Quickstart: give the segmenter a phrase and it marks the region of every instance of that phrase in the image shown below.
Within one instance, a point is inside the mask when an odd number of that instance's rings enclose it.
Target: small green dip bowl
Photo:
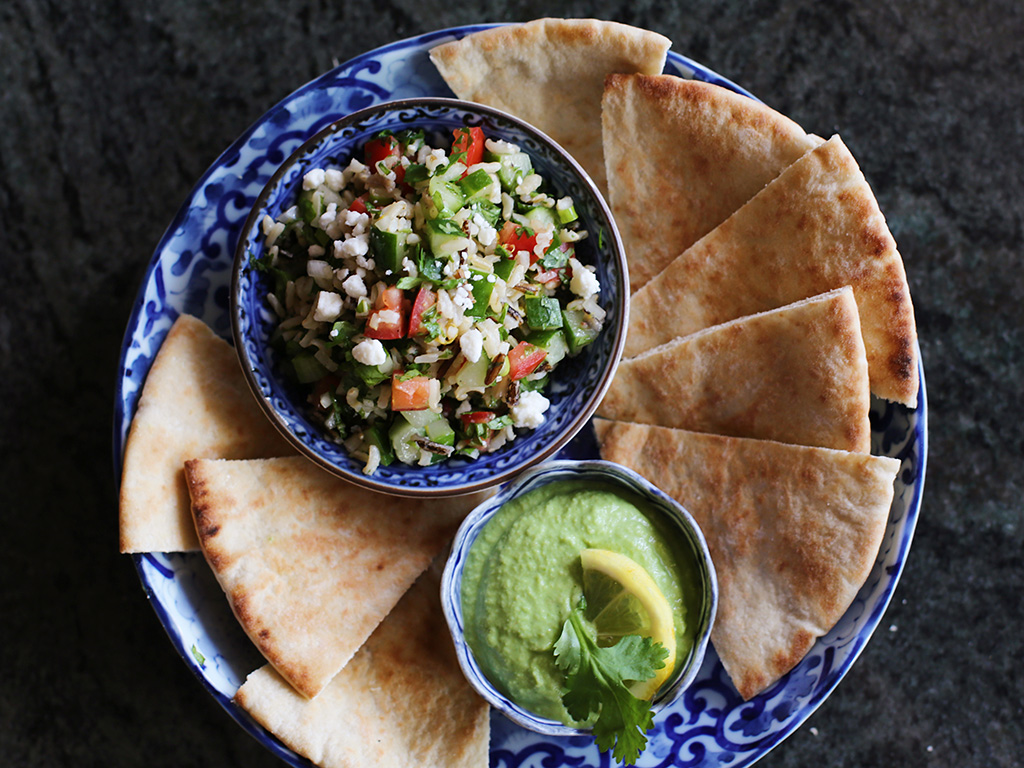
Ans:
[[[548,561],[558,561],[556,550],[575,547],[608,549],[628,555],[652,549],[671,550],[682,585],[664,584],[665,575],[652,572],[667,597],[685,605],[682,623],[677,620],[677,651],[674,671],[652,699],[652,712],[657,712],[676,701],[695,679],[705,656],[718,603],[718,582],[703,533],[687,511],[644,478],[623,466],[603,461],[553,461],[525,472],[471,512],[458,530],[441,580],[442,605],[463,673],[484,699],[518,725],[546,735],[567,736],[590,732],[583,724],[567,725],[549,706],[523,702],[534,694],[530,685],[506,684],[497,670],[517,654],[490,647],[479,638],[501,636],[505,620],[518,626],[508,634],[517,635],[523,631],[522,624],[537,620],[543,649],[549,633],[552,647],[580,589],[578,560],[565,574],[565,585],[558,581],[552,595],[545,592],[552,582],[546,573]],[[639,542],[609,540],[602,523],[595,526],[585,505],[574,512],[582,528],[570,533],[541,517],[526,519],[532,512],[522,512],[525,546],[501,552],[503,546],[513,546],[506,531],[514,522],[501,510],[530,508],[531,499],[544,498],[557,489],[552,484],[569,489],[566,506],[581,506],[580,498],[603,492],[634,502],[644,519],[630,529],[646,540]],[[524,580],[505,616],[479,589],[483,574],[510,567],[510,560],[522,568]],[[545,543],[543,529],[552,528],[552,542]],[[540,658],[542,672],[551,667],[546,658]],[[528,650],[534,660],[545,653]],[[532,667],[524,680],[538,674]],[[614,514],[595,510],[592,515]]]

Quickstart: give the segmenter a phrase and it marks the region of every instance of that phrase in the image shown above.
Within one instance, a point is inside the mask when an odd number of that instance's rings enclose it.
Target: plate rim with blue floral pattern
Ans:
[[[116,480],[120,480],[124,445],[147,372],[172,322],[183,312],[199,317],[224,339],[230,338],[229,293],[234,246],[254,201],[277,167],[309,137],[344,114],[387,100],[417,96],[452,96],[427,56],[431,47],[495,25],[453,27],[398,41],[358,56],[297,89],[254,122],[205,172],[177,213],[154,251],[129,318],[121,350],[114,408],[113,449]],[[873,570],[847,612],[792,671],[750,701],[742,701],[713,650],[709,651],[694,684],[675,705],[660,713],[638,766],[739,767],[752,765],[799,727],[833,690],[858,657],[881,620],[904,567],[920,509],[927,453],[927,418],[923,366],[919,366],[920,398],[916,409],[872,399],[872,452],[901,459],[889,521]],[[290,766],[311,766],[308,760],[294,752],[231,701],[233,693],[263,660],[236,623],[223,594],[199,553],[149,553],[132,556],[145,593],[181,658],[210,694],[242,728]],[[490,764],[504,768],[610,766],[611,757],[598,751],[590,737],[552,737],[526,731],[496,713],[492,717]],[[749,92],[687,57],[670,50],[664,72],[714,83],[755,99]],[[556,458],[598,458],[592,430],[587,427]]]

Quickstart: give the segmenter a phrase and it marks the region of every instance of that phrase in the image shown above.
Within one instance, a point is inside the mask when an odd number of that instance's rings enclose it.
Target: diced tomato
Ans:
[[[522,378],[534,372],[544,360],[547,353],[544,349],[522,341],[507,354],[510,366],[509,378],[514,381]]]
[[[394,286],[389,286],[380,293],[368,318],[364,331],[366,336],[382,340],[398,339],[406,335],[407,318],[409,313],[409,303],[404,297],[402,290]]]
[[[430,289],[427,285],[422,285],[413,303],[409,321],[408,334],[410,338],[415,336],[424,331],[421,324],[423,313],[436,303],[436,293]]]
[[[417,376],[402,380],[398,374],[392,377],[391,396],[391,408],[395,411],[405,411],[424,410],[429,407],[430,383],[430,378],[423,376]]]
[[[362,196],[361,196],[354,199],[348,207],[349,210],[358,212],[359,213],[367,213],[367,208],[364,200]]]
[[[536,234],[528,228],[510,221],[506,221],[498,236],[500,242],[508,248],[514,256],[520,251],[529,251],[531,264],[535,262],[538,258],[534,252],[537,241]]]
[[[490,411],[472,411],[460,415],[460,418],[465,425],[474,424],[483,424],[488,422],[494,417],[494,413]]]
[[[455,129],[453,132],[455,139],[452,146],[451,154],[453,155],[458,152],[466,152],[464,163],[468,168],[480,162],[483,157],[485,146],[485,136],[483,130],[477,127]]]
[[[378,162],[392,156],[399,156],[401,153],[401,147],[398,141],[391,135],[372,139],[365,144],[364,151],[367,165],[374,169]]]

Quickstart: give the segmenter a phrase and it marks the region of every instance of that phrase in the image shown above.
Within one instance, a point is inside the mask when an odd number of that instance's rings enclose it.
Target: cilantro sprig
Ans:
[[[562,701],[571,717],[582,722],[598,712],[592,730],[598,747],[603,750],[613,749],[613,757],[628,765],[634,765],[647,742],[647,732],[654,724],[649,701],[638,699],[628,689],[626,682],[647,680],[663,667],[668,653],[664,646],[647,637],[629,634],[610,647],[598,647],[590,625],[584,620],[585,601],[581,599],[580,603],[570,614],[554,647],[556,665],[567,675]]]

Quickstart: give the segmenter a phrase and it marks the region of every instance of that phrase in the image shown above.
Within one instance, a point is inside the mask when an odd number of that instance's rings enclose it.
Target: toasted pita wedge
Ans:
[[[606,74],[641,72],[654,75],[662,71],[671,41],[659,34],[614,22],[588,19],[543,19],[490,29],[435,47],[430,53],[431,59],[457,97],[500,108],[534,125],[564,147],[583,167],[604,193],[605,189],[605,167],[601,145],[601,98]]]
[[[475,693],[462,675],[442,617],[438,575],[431,569],[411,588],[343,670],[317,698],[308,701],[290,687],[269,665],[253,672],[235,695],[235,701],[284,743],[323,768],[360,768],[364,766],[387,766],[397,768],[481,768],[488,763],[489,724],[487,703]]]
[[[844,288],[785,307],[739,319],[676,339],[621,363],[597,414],[606,418],[688,429],[696,431],[869,453],[870,447],[868,372],[856,305],[851,288]]]
[[[846,285],[852,285],[859,309],[872,392],[880,397],[915,407],[918,391],[916,325],[902,259],[870,188],[849,151],[837,136],[801,158],[721,225],[672,262],[665,270],[632,297],[626,355],[634,355],[679,335],[778,306]]]
[[[301,457],[249,461],[197,460],[186,462],[186,473],[200,545],[240,624],[265,657],[290,684],[307,697],[316,696],[339,671],[424,569],[449,541],[462,517],[483,497],[477,495],[439,500],[399,500],[350,485]]]
[[[120,551],[124,553],[194,551],[198,548],[183,471],[184,461],[191,458],[261,458],[295,453],[259,409],[245,382],[231,345],[216,336],[201,320],[182,314],[170,329],[149,371],[126,443],[120,492]]]
[[[604,152],[608,179],[609,199],[626,251],[632,291],[636,291],[693,243],[717,226],[798,158],[821,142],[818,137],[808,135],[797,123],[763,104],[719,86],[666,75],[610,76],[606,81],[602,111]]]
[[[794,667],[807,654],[817,638],[827,633],[843,615],[872,570],[886,526],[899,464],[896,459],[764,441],[716,436],[658,427],[595,420],[602,458],[623,464],[642,474],[686,507],[704,531],[719,581],[719,605],[711,639],[725,668],[744,699],[752,698]]]

